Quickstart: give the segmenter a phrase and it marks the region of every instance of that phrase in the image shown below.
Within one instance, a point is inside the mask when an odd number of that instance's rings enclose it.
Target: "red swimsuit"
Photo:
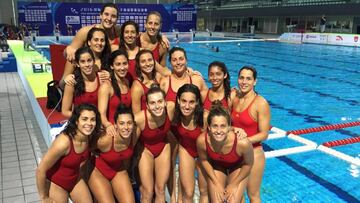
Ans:
[[[159,62],[160,64],[160,42],[157,42],[156,47],[152,50],[151,50],[155,61]],[[140,35],[137,41],[138,46],[142,48],[141,44]],[[144,48],[145,48],[147,47],[143,47]]]
[[[116,112],[117,108],[120,105],[118,104],[123,104],[126,106],[131,108],[131,92],[129,89],[128,92],[124,94],[121,94],[121,101],[119,98],[115,93],[113,95],[110,99],[108,105],[108,120],[113,124],[115,123],[114,118],[114,116]]]
[[[166,139],[167,133],[170,129],[171,125],[171,122],[167,115],[166,119],[163,125],[154,129],[151,129],[148,124],[147,113],[146,109],[145,112],[145,126],[141,133],[140,138],[141,143],[153,154],[154,158],[155,158],[160,155],[166,144]]]
[[[109,151],[105,152],[101,152],[98,157],[95,158],[95,166],[102,174],[102,175],[110,181],[114,178],[116,174],[120,169],[122,165],[123,161],[127,160],[132,157],[134,151],[132,143],[132,141],[129,145],[127,149],[117,152],[114,148],[114,139],[113,137],[112,142],[111,148]]]
[[[149,89],[145,84],[138,79],[138,80],[141,85],[143,89],[144,94],[141,96],[141,110],[146,110],[147,106],[146,108],[146,96]]]
[[[243,160],[242,156],[239,156],[236,151],[237,141],[237,139],[235,135],[233,147],[230,152],[226,154],[220,154],[213,151],[210,147],[208,143],[208,138],[207,140],[208,134],[206,134],[205,137],[206,149],[208,157],[209,157],[214,165],[222,167],[226,169],[233,169],[237,167],[241,166],[241,163]]]
[[[97,106],[98,100],[98,91],[100,84],[99,79],[100,78],[96,77],[97,83],[97,87],[94,91],[90,92],[85,92],[78,96],[76,96],[73,98],[73,102],[74,106],[78,106],[78,105],[86,103],[91,104]]]
[[[128,72],[126,77],[129,81],[130,84],[132,84],[132,81],[136,79],[137,77],[138,79],[138,77],[136,73],[136,59],[129,59],[128,62]]]
[[[172,89],[171,80],[171,75],[169,78],[169,84],[165,99],[166,101],[170,101],[175,103],[176,101],[177,92],[176,92]],[[190,76],[189,75],[190,81],[189,85],[190,84],[192,84],[192,80]]]
[[[183,123],[180,123],[176,126],[171,126],[171,130],[174,134],[179,140],[180,144],[193,158],[197,158],[198,156],[196,145],[196,141],[198,137],[201,133],[201,128],[197,126],[195,129],[191,130],[186,129],[182,124]]]
[[[62,157],[46,172],[46,176],[49,180],[57,185],[58,185],[68,192],[71,192],[78,181],[80,173],[80,167],[81,163],[88,159],[90,155],[90,152],[88,148],[84,150],[84,151],[80,153],[76,153],[73,144],[72,138],[69,137],[70,143],[70,150],[68,154]]]
[[[232,126],[244,129],[244,130],[247,134],[248,137],[250,137],[258,133],[259,131],[258,126],[258,122],[255,121],[251,116],[249,110],[252,105],[254,102],[257,96],[256,96],[247,108],[241,112],[238,112],[234,110],[231,112]],[[256,147],[260,147],[262,143],[258,142],[252,144],[254,148]]]
[[[210,111],[212,104],[212,103],[209,98],[209,94],[210,90],[208,90],[207,95],[203,103],[203,108],[208,111]],[[221,101],[222,106],[226,108],[228,108],[228,103],[226,98],[224,97]]]

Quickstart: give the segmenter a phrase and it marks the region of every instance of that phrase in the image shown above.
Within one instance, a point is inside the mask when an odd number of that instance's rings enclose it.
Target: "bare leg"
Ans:
[[[222,201],[218,201],[215,194],[215,186],[209,178],[207,178],[208,190],[210,197],[211,203],[223,203]],[[214,172],[216,177],[220,184],[224,187],[226,186],[226,181],[227,177],[225,173],[221,171],[214,169]]]
[[[141,181],[141,185],[140,189],[141,193],[141,202],[144,203],[151,203],[152,201],[153,196],[154,192],[154,158],[150,151],[148,149],[144,148],[139,161],[139,173]]]
[[[54,202],[61,203],[67,203],[68,201],[69,196],[68,192],[61,187],[52,182],[50,182],[49,195],[49,197],[56,201]]]
[[[237,190],[235,194],[233,194],[233,196],[229,201],[228,199],[228,203],[237,203],[241,202],[244,198],[243,199],[243,195],[248,183],[248,177],[241,181],[237,188]],[[237,171],[242,169],[240,168],[239,168],[234,171],[228,176],[228,181],[227,179],[228,184],[231,183],[234,178],[236,178],[235,176]]]
[[[177,140],[174,135],[170,135],[172,136],[168,136],[167,139],[170,145],[171,151],[171,166],[170,171],[169,178],[167,182],[167,187],[170,194],[171,199],[171,203],[178,203],[180,202],[176,201],[176,175],[175,171],[176,161],[178,153],[179,144],[178,144]],[[179,198],[181,194],[180,192],[178,195],[178,199]],[[181,192],[181,190],[179,191]]]
[[[155,199],[155,203],[165,203],[165,188],[169,177],[171,161],[170,162],[171,155],[170,148],[170,144],[166,144],[164,148],[158,157],[155,158],[155,192],[156,194]]]
[[[182,193],[182,199],[183,203],[192,203],[193,201],[194,192],[195,186],[195,178],[194,174],[195,168],[195,161],[193,157],[181,146],[179,148],[179,168],[180,178]]]
[[[198,182],[200,194],[200,203],[207,203],[209,202],[208,187],[206,180],[205,175],[206,174],[201,167],[199,161],[197,161],[196,165],[198,173]]]
[[[119,203],[134,203],[135,201],[134,193],[132,187],[128,174],[126,170],[122,170],[124,171],[119,171],[116,175],[112,180],[111,182],[112,184],[114,193]]]
[[[80,179],[71,192],[70,195],[71,200],[75,203],[92,203],[92,197],[89,189],[87,185],[83,179]]]
[[[261,202],[260,195],[260,189],[264,170],[265,164],[265,156],[262,147],[256,147],[258,148],[254,148],[254,163],[249,177],[249,181],[247,187],[247,193],[251,203],[259,203]]]
[[[92,193],[97,201],[97,202],[102,203],[115,203],[115,200],[113,196],[112,187],[108,179],[107,180],[95,166],[90,176],[88,183]]]

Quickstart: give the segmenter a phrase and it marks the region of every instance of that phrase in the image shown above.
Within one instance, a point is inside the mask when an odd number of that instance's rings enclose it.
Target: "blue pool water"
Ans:
[[[274,42],[240,42],[232,43],[214,43],[210,45],[220,47],[220,52],[215,52],[201,44],[185,44],[181,45],[186,49],[188,54],[189,66],[200,71],[206,78],[208,65],[211,61],[218,60],[225,62],[230,72],[232,86],[237,86],[237,78],[238,70],[244,65],[253,65],[258,71],[258,79],[256,90],[268,100],[271,106],[272,117],[271,124],[285,130],[292,130],[344,122],[360,120],[360,73],[360,49],[351,47],[327,46],[304,44],[286,44]],[[261,195],[264,202],[360,202],[360,177],[354,177],[351,173],[351,168],[350,164],[316,150],[314,151],[281,157],[267,159]],[[360,127],[354,127],[340,130],[309,134],[301,136],[319,144],[328,141],[353,137],[360,135]],[[300,146],[303,145],[286,138],[265,141],[264,146],[265,151]],[[360,158],[360,143],[333,148],[351,156]]]
[[[203,43],[179,43],[187,52],[189,66],[199,71],[207,78],[207,65],[214,60],[224,61],[229,69],[232,86],[237,86],[237,75],[240,68],[245,65],[253,65],[258,71],[258,81],[256,87],[257,92],[266,98],[270,104],[272,114],[271,125],[286,130],[292,130],[331,124],[360,120],[360,49],[351,47],[329,46],[305,44],[288,44],[273,42],[239,42],[218,43],[214,42],[211,46],[219,46],[220,52],[214,52]],[[314,151],[267,159],[261,194],[263,202],[360,202],[360,179],[359,168],[355,168],[348,163],[318,150]],[[360,136],[360,127],[345,128],[346,129],[301,135],[307,139],[319,144],[328,141]],[[303,145],[286,138],[265,141],[264,146],[265,151],[301,146]],[[334,147],[334,149],[354,157],[360,158],[360,143],[343,146]]]

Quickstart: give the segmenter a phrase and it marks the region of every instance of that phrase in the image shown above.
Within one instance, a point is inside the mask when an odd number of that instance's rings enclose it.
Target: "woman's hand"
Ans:
[[[233,130],[237,138],[237,140],[239,140],[243,139],[247,137],[247,133],[241,128],[235,127],[233,127]]]
[[[221,184],[217,183],[213,185],[215,185],[215,193],[216,201],[222,203],[226,201],[226,191],[225,189]]]
[[[64,79],[65,84],[67,85],[74,86],[76,83],[75,79],[75,75],[74,74],[71,74],[67,75]]]
[[[227,202],[234,202],[235,200],[235,195],[237,191],[238,187],[239,186],[229,184],[225,189],[225,198]]]
[[[106,133],[111,136],[113,137],[116,136],[117,131],[114,125],[112,124],[111,124],[107,126],[106,129]]]
[[[110,74],[109,72],[105,70],[102,70],[97,73],[99,77],[101,83],[106,81],[110,81]]]

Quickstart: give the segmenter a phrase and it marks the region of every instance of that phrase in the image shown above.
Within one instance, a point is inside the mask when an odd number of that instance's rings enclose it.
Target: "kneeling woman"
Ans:
[[[96,158],[92,160],[93,165],[95,166],[90,176],[89,182],[89,186],[95,197],[98,202],[115,202],[114,194],[118,202],[126,202],[128,203],[135,202],[131,183],[125,166],[126,166],[125,162],[129,160],[133,154],[134,146],[140,134],[140,130],[135,126],[132,112],[130,108],[120,104],[114,116],[116,135],[114,136],[107,134],[102,135],[97,141],[97,147],[99,154]]]
[[[76,107],[69,120],[67,125],[62,133],[56,138],[38,166],[36,173],[36,180],[41,202],[68,202],[69,195],[73,202],[92,202],[92,198],[88,187],[80,174],[84,171],[82,166],[88,159],[90,155],[89,144],[92,138],[97,136],[100,132],[101,120],[97,108],[88,104],[83,104]]]
[[[237,203],[241,201],[243,193],[247,184],[247,179],[250,173],[251,168],[253,164],[253,149],[251,143],[246,139],[238,139],[235,134],[231,131],[231,119],[228,111],[216,103],[211,109],[207,118],[208,126],[208,131],[201,134],[197,140],[197,147],[201,163],[201,165],[205,171],[211,202],[220,202]]]

